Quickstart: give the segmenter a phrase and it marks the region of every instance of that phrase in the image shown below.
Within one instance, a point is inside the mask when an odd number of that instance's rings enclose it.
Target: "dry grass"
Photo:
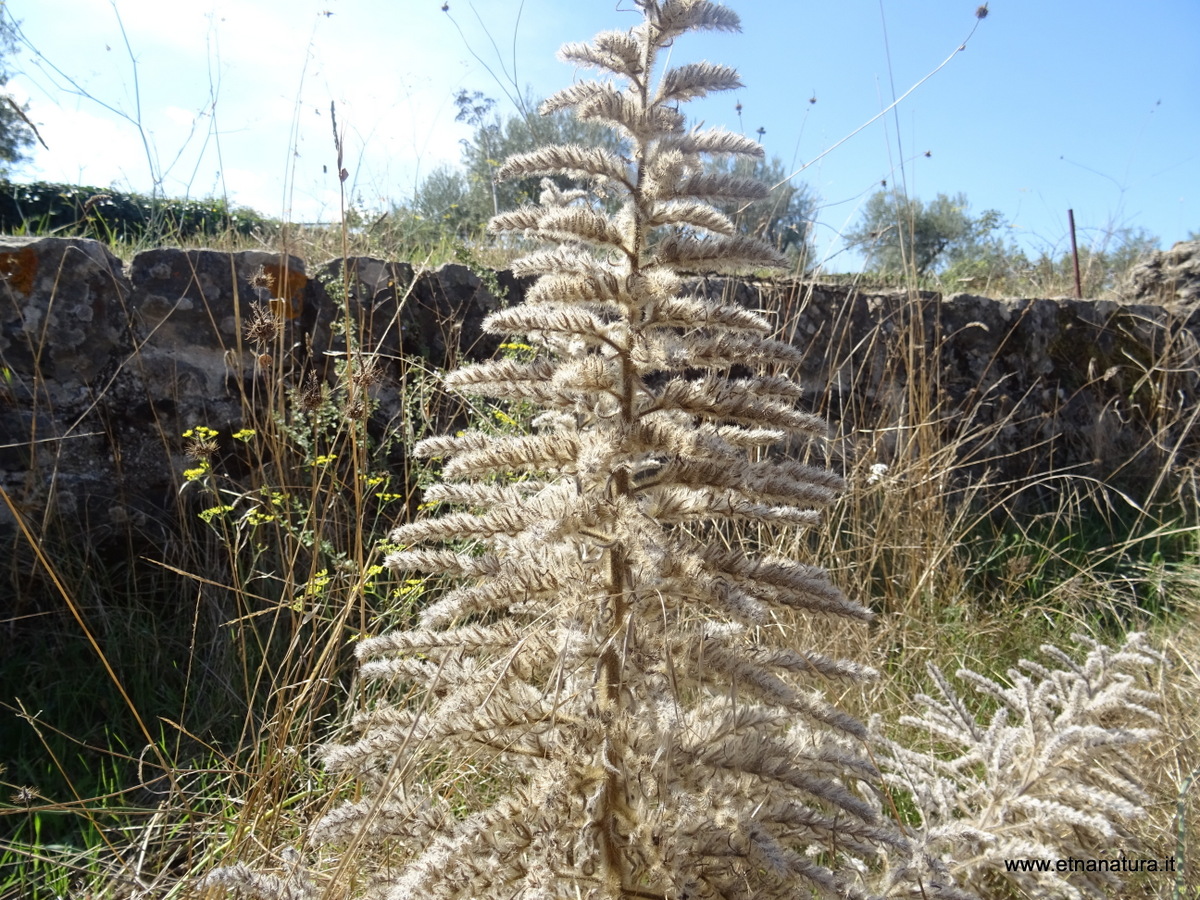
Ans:
[[[51,599],[34,599],[41,610],[69,601],[89,620],[104,606],[123,619],[97,631],[95,649],[86,648],[74,620],[46,612],[35,646],[57,656],[59,694],[37,709],[15,705],[24,687],[7,667],[7,728],[23,728],[39,760],[10,760],[0,810],[0,896],[188,897],[213,865],[240,860],[277,873],[291,872],[308,826],[352,788],[331,784],[313,762],[314,748],[339,733],[342,711],[358,703],[347,652],[355,638],[405,624],[427,586],[397,582],[380,568],[383,533],[415,507],[423,472],[391,469],[351,409],[356,375],[369,367],[374,348],[352,349],[324,389],[313,393],[297,375],[246,401],[245,425],[256,433],[241,446],[247,477],[235,481],[201,474],[184,493],[179,539],[141,563],[102,569],[50,523],[31,523],[21,551],[44,550],[34,567]],[[890,337],[876,333],[904,388],[890,405],[864,404],[839,409],[840,454],[851,488],[830,514],[828,524],[799,546],[777,546],[771,534],[731,534],[731,538],[826,564],[847,593],[880,613],[871,629],[817,627],[802,619],[780,623],[803,646],[860,659],[881,669],[882,679],[839,699],[860,715],[881,711],[889,722],[910,710],[928,660],[951,672],[963,664],[994,677],[1044,642],[1061,643],[1079,629],[1111,642],[1122,629],[1149,630],[1174,663],[1162,672],[1163,738],[1145,756],[1145,776],[1157,799],[1141,836],[1161,856],[1180,854],[1200,865],[1197,787],[1190,787],[1200,764],[1195,698],[1200,690],[1200,601],[1195,462],[1168,457],[1154,477],[1156,501],[1129,516],[1114,514],[1121,501],[1102,483],[1052,474],[1058,505],[1032,510],[1012,501],[1032,486],[963,478],[962,450],[987,438],[950,427],[929,355],[915,330]],[[394,373],[408,414],[393,425],[395,442],[404,446],[466,414],[505,429],[520,427],[521,411],[452,405],[421,361],[407,358]],[[291,230],[259,245],[312,258],[386,252],[386,241],[369,227],[328,232]],[[112,704],[125,720],[132,711],[145,727],[77,734],[70,714],[82,683],[94,687],[93,703]],[[332,877],[329,897],[349,896],[354,886],[353,855],[308,857],[313,869]],[[110,683],[96,682],[96,653],[117,654],[122,647],[155,648],[140,673],[127,658]],[[164,666],[188,673],[158,719],[142,711]],[[1185,896],[1161,876],[1138,887],[1148,896]],[[240,511],[201,522],[196,515],[219,501]],[[777,310],[782,334],[791,336],[795,310]],[[882,478],[870,469],[885,444],[889,468]],[[164,601],[178,610],[175,630],[160,621]],[[488,785],[455,783],[465,802]],[[1169,370],[1175,361],[1166,350],[1149,368]],[[834,358],[855,349],[835,344]]]

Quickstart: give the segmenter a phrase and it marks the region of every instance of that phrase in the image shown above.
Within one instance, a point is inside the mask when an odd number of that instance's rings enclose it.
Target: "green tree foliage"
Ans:
[[[25,116],[28,107],[19,106],[4,90],[9,78],[6,62],[7,57],[13,52],[14,44],[12,22],[0,11],[0,175],[7,174],[13,164],[20,162],[27,158],[26,150],[34,143],[34,134]]]
[[[472,138],[462,140],[461,168],[440,167],[432,172],[418,188],[413,203],[415,212],[464,238],[477,232],[498,212],[539,198],[541,178],[533,177],[498,184],[494,176],[505,158],[549,144],[579,144],[621,152],[621,142],[608,130],[593,122],[581,122],[566,111],[559,111],[545,116],[515,114],[504,119],[492,113],[495,102],[479,93],[462,90],[454,100],[460,111],[455,119],[473,126]],[[553,179],[563,190],[578,187],[577,180],[556,175]],[[537,102],[526,99],[526,108],[537,108]]]
[[[43,182],[16,184],[0,180],[0,232],[42,235],[72,236],[125,241],[175,239],[232,232],[248,235],[269,226],[267,220],[249,208],[233,208],[221,199],[153,199],[144,195],[94,187]]]
[[[435,169],[423,181],[417,191],[412,204],[412,211],[426,221],[459,237],[465,237],[478,228],[481,222],[471,215],[471,209],[475,207],[467,179],[462,172],[451,166],[442,165]]]
[[[957,261],[978,257],[981,252],[1002,252],[1006,249],[995,234],[1005,223],[999,211],[988,210],[977,217],[971,217],[966,196],[960,193],[952,197],[941,193],[929,205],[898,190],[876,192],[868,201],[857,228],[845,235],[848,244],[862,248],[869,268],[885,273],[914,271],[919,276],[933,273]]]
[[[735,157],[710,160],[708,167],[710,171],[751,178],[766,184],[772,189],[767,197],[753,202],[737,204],[726,202],[717,204],[718,208],[735,222],[740,232],[759,238],[807,268],[807,262],[813,258],[813,227],[816,216],[817,197],[806,183],[794,183],[787,179],[787,171],[780,159]]]
[[[967,289],[1027,296],[1050,296],[1071,293],[1074,279],[1072,255],[1062,242],[1031,253],[1016,245],[1003,214],[990,209],[974,217],[964,194],[940,194],[928,205],[897,190],[876,192],[868,201],[856,229],[846,234],[846,243],[863,251],[868,269],[883,275],[911,273],[919,277],[935,276],[948,289]],[[1159,246],[1158,239],[1141,229],[1109,228],[1093,231],[1081,230],[1078,250],[1083,297],[1100,297],[1119,288],[1130,268]]]
[[[1130,269],[1159,247],[1159,239],[1140,228],[1123,227],[1103,230],[1093,235],[1087,235],[1078,248],[1081,288],[1083,297],[1098,298],[1121,287]],[[1017,271],[1019,281],[1029,285],[1033,294],[1064,294],[1069,292],[1074,280],[1072,256],[1069,249],[1053,248],[1043,250],[1032,259],[1020,252],[1010,264]]]
[[[504,119],[493,113],[495,102],[478,91],[461,90],[454,100],[460,111],[455,120],[472,126],[472,137],[461,142],[463,150],[460,168],[441,166],[428,175],[417,190],[411,209],[419,215],[462,238],[479,233],[488,220],[502,210],[537,200],[541,191],[541,176],[497,183],[495,173],[505,158],[550,144],[598,147],[623,155],[627,149],[621,138],[595,122],[578,120],[563,109],[546,115],[514,114]],[[716,206],[733,220],[741,233],[756,236],[787,255],[792,262],[812,259],[812,228],[816,212],[816,198],[807,184],[788,181],[786,168],[778,158],[719,158],[708,162],[709,172],[755,179],[773,187],[768,197],[748,203],[718,202]],[[557,174],[551,178],[560,189],[575,189],[583,185],[576,179]],[[534,109],[538,104],[526,98],[525,108]]]

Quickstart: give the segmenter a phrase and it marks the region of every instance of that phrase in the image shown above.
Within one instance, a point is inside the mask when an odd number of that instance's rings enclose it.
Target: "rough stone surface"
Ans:
[[[481,333],[482,318],[503,302],[520,302],[525,286],[504,272],[485,280],[461,265],[416,273],[410,264],[365,258],[326,263],[310,273],[301,260],[260,252],[155,249],[136,256],[127,274],[102,244],[84,240],[6,238],[0,249],[0,483],[31,522],[57,515],[89,531],[89,539],[126,533],[131,524],[156,541],[170,534],[185,459],[181,432],[201,424],[229,434],[238,429],[247,403],[258,403],[269,385],[332,378],[346,351],[346,323],[380,366],[372,428],[385,431],[405,415],[402,383],[408,366],[446,367],[495,353],[497,340]],[[936,421],[940,445],[955,445],[957,456],[942,461],[958,480],[1018,480],[1052,471],[1102,479],[1141,491],[1166,467],[1195,464],[1200,443],[1190,411],[1200,406],[1200,313],[1154,306],[1067,300],[996,300],[966,295],[875,293],[804,283],[699,278],[688,289],[769,311],[807,357],[800,373],[811,407],[832,421],[839,456],[892,465],[923,449],[909,437],[916,423]],[[285,321],[284,335],[266,354],[248,343],[245,330],[257,304],[276,311]],[[0,533],[13,529],[7,508],[0,504]]]
[[[935,421],[937,446],[956,448],[941,464],[954,470],[951,483],[1007,482],[1011,488],[1053,472],[1099,479],[1138,493],[1150,490],[1162,471],[1200,458],[1200,432],[1193,413],[1200,401],[1200,311],[1182,315],[1159,306],[1083,300],[1000,300],[961,294],[870,292],[810,283],[707,279],[692,288],[707,295],[732,297],[745,306],[775,311],[782,332],[807,353],[799,374],[810,407],[832,422],[837,456],[891,466],[928,449],[915,435],[916,425]]]
[[[380,364],[376,426],[382,429],[403,414],[399,381],[403,362],[419,358],[434,368],[495,352],[497,340],[482,336],[481,319],[499,304],[476,275],[454,264],[416,276],[410,265],[371,259],[350,259],[351,278],[343,282],[340,259],[308,273],[302,260],[263,252],[157,249],[137,254],[125,274],[121,263],[98,241],[4,238],[0,242],[0,485],[31,521],[65,521],[87,530],[90,542],[127,534],[131,526],[152,542],[170,535],[182,471],[189,466],[181,432],[205,424],[227,435],[240,428],[247,404],[262,404],[269,380],[298,384],[311,374],[328,380],[345,350],[343,320],[349,315],[362,346],[377,354]],[[257,307],[272,310],[284,321],[284,335],[269,348],[256,348],[246,338],[246,327]],[[0,533],[14,527],[6,506],[0,503]],[[501,282],[515,293],[520,287],[508,277]]]
[[[117,493],[124,479],[114,444],[112,412],[119,404],[114,388],[133,349],[129,301],[131,289],[120,262],[100,244],[90,240],[30,239],[0,237],[0,414],[0,484],[17,504],[35,519],[49,507],[86,527],[101,529],[112,525],[112,516],[128,515],[128,509]],[[7,505],[0,505],[0,523],[11,524]]]
[[[1200,241],[1185,241],[1174,244],[1169,250],[1156,252],[1131,270],[1128,285],[1124,293],[1127,298],[1136,302],[1195,309],[1200,306]]]

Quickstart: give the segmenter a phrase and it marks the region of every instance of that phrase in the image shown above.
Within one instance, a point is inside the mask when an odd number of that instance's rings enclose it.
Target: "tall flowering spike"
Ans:
[[[760,198],[766,189],[753,181],[704,171],[706,156],[762,154],[758,144],[723,130],[686,130],[679,103],[741,84],[734,70],[704,62],[658,71],[659,53],[688,31],[738,29],[735,13],[706,0],[637,0],[644,21],[627,33],[602,32],[592,43],[567,45],[562,56],[610,77],[565,88],[544,105],[608,124],[624,138],[623,152],[554,145],[510,159],[499,171],[505,178],[563,174],[589,181],[587,190],[563,191],[547,179],[540,202],[498,215],[490,227],[550,244],[516,262],[515,272],[539,276],[524,305],[496,312],[485,326],[495,333],[521,335],[540,352],[532,361],[500,360],[458,370],[447,382],[464,393],[529,402],[543,409],[532,435],[499,437],[478,430],[421,442],[415,452],[444,460],[444,483],[429,493],[443,513],[394,530],[393,569],[444,576],[455,584],[422,610],[416,629],[360,643],[361,680],[375,684],[373,703],[355,719],[359,740],[327,750],[327,766],[360,775],[366,795],[319,822],[315,839],[386,845],[390,898],[781,898],[861,895],[852,872],[882,843],[899,844],[858,791],[878,776],[854,748],[865,729],[822,697],[825,684],[872,674],[855,664],[787,645],[785,624],[792,615],[869,618],[814,566],[755,551],[730,535],[809,528],[842,486],[836,475],[764,451],[788,436],[823,437],[824,423],[796,407],[801,391],[783,373],[800,358],[794,347],[771,339],[769,321],[741,307],[681,295],[682,271],[744,271],[782,264],[770,246],[740,234],[710,202]]]

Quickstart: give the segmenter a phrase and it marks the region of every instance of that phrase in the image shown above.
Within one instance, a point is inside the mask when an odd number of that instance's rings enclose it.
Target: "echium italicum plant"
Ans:
[[[515,274],[537,276],[524,304],[495,312],[485,325],[493,333],[522,336],[539,351],[533,360],[504,359],[459,369],[446,378],[456,391],[539,407],[532,435],[500,436],[477,430],[421,441],[416,453],[443,460],[442,481],[425,493],[442,513],[395,529],[390,567],[429,574],[432,599],[412,629],[365,640],[356,648],[370,701],[354,721],[359,739],[326,750],[325,765],[360,780],[362,793],[316,823],[312,838],[357,854],[378,845],[380,889],[392,898],[783,898],[861,895],[856,878],[881,843],[900,843],[876,817],[878,800],[864,795],[878,775],[856,748],[865,728],[821,696],[822,683],[870,675],[858,664],[787,646],[785,622],[793,616],[870,617],[866,609],[842,596],[819,567],[753,551],[729,537],[734,522],[773,529],[809,529],[843,485],[834,473],[767,452],[785,439],[823,439],[826,424],[799,409],[800,388],[783,373],[801,359],[795,347],[769,338],[771,325],[758,311],[684,295],[682,273],[751,271],[783,264],[772,248],[737,231],[714,204],[760,200],[767,188],[751,179],[704,171],[706,157],[761,157],[758,143],[723,129],[687,129],[680,103],[741,85],[734,69],[701,61],[659,71],[660,55],[688,31],[738,31],[736,14],[707,0],[638,0],[642,24],[562,48],[563,60],[602,71],[609,79],[577,83],[546,100],[542,113],[566,109],[618,132],[624,151],[555,145],[508,159],[498,177],[569,176],[588,186],[566,190],[547,178],[539,202],[496,216],[489,228],[552,244],[514,263]]]
[[[921,716],[902,716],[900,723],[930,737],[925,748],[880,739],[878,754],[886,782],[909,799],[918,819],[916,860],[942,858],[949,873],[983,897],[1100,898],[1122,896],[1131,872],[1167,870],[1169,864],[1148,854],[1131,825],[1145,816],[1153,798],[1140,783],[1138,755],[1157,734],[1161,697],[1151,676],[1166,660],[1140,633],[1130,633],[1116,650],[1079,633],[1073,637],[1089,651],[1081,664],[1052,644],[1040,648],[1056,668],[1025,659],[1007,673],[1007,686],[964,667],[956,674],[996,705],[989,722],[981,722],[946,676],[934,665],[927,666],[937,694],[916,694]],[[1013,866],[1012,860],[1054,861],[1055,866]]]

